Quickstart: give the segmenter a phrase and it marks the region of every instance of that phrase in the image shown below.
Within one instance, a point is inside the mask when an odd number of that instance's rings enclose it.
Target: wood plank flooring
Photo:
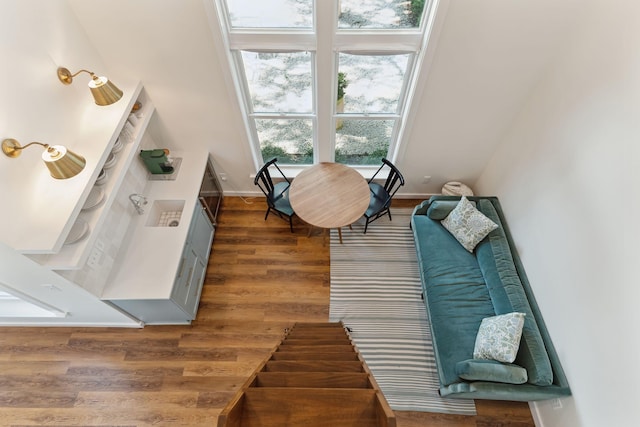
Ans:
[[[295,233],[290,233],[288,223],[272,214],[264,222],[265,202],[261,198],[245,200],[228,196],[224,199],[197,319],[191,326],[148,326],[143,329],[90,328],[0,328],[0,426],[215,426],[218,413],[256,367],[280,341],[284,329],[296,322],[323,322],[329,319],[329,234],[316,230],[307,238],[308,228],[294,218]],[[473,417],[411,412],[397,412],[398,427],[432,426],[437,427],[500,426],[529,427],[534,425],[527,403],[477,401],[478,416]],[[396,200],[393,206],[415,206],[419,201]]]

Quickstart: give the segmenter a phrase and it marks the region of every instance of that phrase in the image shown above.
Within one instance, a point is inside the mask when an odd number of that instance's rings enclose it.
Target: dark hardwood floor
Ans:
[[[329,302],[329,242],[327,234],[317,231],[307,238],[307,228],[294,218],[295,233],[290,233],[288,222],[271,215],[264,222],[265,204],[263,199],[244,200],[228,196],[223,203],[197,319],[189,326],[148,326],[143,329],[92,328],[0,328],[0,426],[214,426],[219,412],[251,373],[281,339],[284,329],[297,321],[320,322],[328,320]],[[527,403],[477,401],[478,416],[472,417],[397,411],[398,427],[437,426],[534,426]],[[396,200],[393,206],[415,206],[419,201]]]

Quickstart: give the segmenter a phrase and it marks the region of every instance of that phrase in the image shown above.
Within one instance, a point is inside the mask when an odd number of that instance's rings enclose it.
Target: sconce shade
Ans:
[[[42,158],[50,172],[52,177],[58,179],[66,179],[77,175],[83,170],[86,164],[86,160],[81,156],[69,150],[65,147],[60,145],[54,145],[48,147],[42,154]]]
[[[111,105],[121,99],[123,92],[104,76],[100,77],[94,76],[92,81],[89,82],[89,87],[94,98],[96,104],[102,106]]]
[[[23,149],[31,145],[36,144],[45,147],[45,151],[42,154],[42,158],[52,177],[58,179],[66,179],[77,175],[83,170],[86,164],[86,160],[82,156],[75,153],[63,146],[57,145],[52,146],[38,142],[32,142],[22,147],[16,139],[5,139],[2,143],[2,152],[9,157],[14,158],[18,157]]]
[[[73,81],[73,77],[77,76],[80,73],[85,72],[91,75],[92,79],[88,85],[94,98],[96,104],[102,106],[110,105],[121,99],[123,92],[106,77],[98,77],[92,72],[84,69],[72,74],[66,67],[59,67],[57,73],[59,80],[66,85],[70,85]]]

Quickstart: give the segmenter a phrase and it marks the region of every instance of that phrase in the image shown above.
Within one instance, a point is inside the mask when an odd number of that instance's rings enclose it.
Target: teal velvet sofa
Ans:
[[[571,391],[512,240],[498,199],[494,197],[468,197],[475,207],[499,226],[480,242],[470,253],[440,223],[458,203],[460,196],[434,196],[414,208],[411,220],[422,282],[424,300],[430,322],[441,393],[443,397],[457,398],[531,401],[548,399],[570,395]],[[474,345],[482,319],[511,312],[525,312],[524,326],[516,358],[513,364],[473,359]]]

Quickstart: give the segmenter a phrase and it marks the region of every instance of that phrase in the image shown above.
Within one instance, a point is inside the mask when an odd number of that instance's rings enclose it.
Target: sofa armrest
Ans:
[[[414,208],[412,215],[426,215],[427,213],[428,208],[430,204],[430,200],[424,200],[418,205]]]

